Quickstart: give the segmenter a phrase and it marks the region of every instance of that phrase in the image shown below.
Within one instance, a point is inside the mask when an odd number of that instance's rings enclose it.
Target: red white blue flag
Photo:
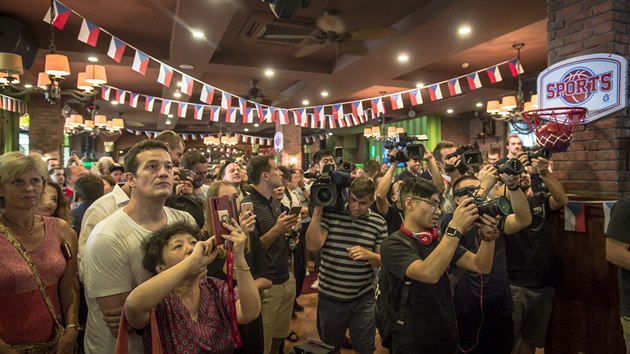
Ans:
[[[268,106],[265,113],[265,122],[267,123],[271,123],[275,122],[275,117],[274,117],[276,110],[276,108],[272,106]]]
[[[361,119],[364,115],[362,101],[355,101],[351,103],[351,105],[353,114]]]
[[[352,121],[353,125],[358,125],[360,123],[359,120],[355,114],[349,114],[350,117]]]
[[[138,100],[140,95],[137,93],[131,92],[130,95],[130,103],[129,103],[131,107],[136,108],[137,108]]]
[[[581,202],[569,202],[564,208],[564,227],[565,231],[586,232],[585,204]]]
[[[280,124],[284,125],[289,124],[289,120],[288,111],[287,109],[282,108],[278,110],[279,120]]]
[[[231,95],[228,93],[224,91],[222,91],[222,94],[221,107],[227,111],[228,111],[231,106]]]
[[[394,94],[390,96],[391,106],[392,104],[392,110],[396,110],[400,109],[404,107],[403,99],[402,98],[402,94],[398,93],[399,94]]]
[[[220,107],[218,106],[210,106],[210,120],[214,122],[218,122],[219,120]]]
[[[263,107],[261,105],[257,104],[255,104],[256,109],[259,119],[259,123],[262,123],[264,120],[264,116]]]
[[[310,126],[311,128],[315,128],[317,125],[318,121],[315,115],[316,114],[309,114],[310,116]]]
[[[450,96],[454,96],[462,93],[461,87],[458,79],[453,79],[448,81],[447,80],[447,84],[449,91]]]
[[[320,122],[324,120],[323,113],[324,107],[322,106],[317,106],[313,108],[314,110],[314,116],[316,120],[316,122]]]
[[[508,65],[511,72],[512,76],[516,76],[523,73],[524,71],[522,66],[519,60],[517,59],[513,59],[508,62]]]
[[[163,85],[167,87],[169,87],[172,79],[173,73],[173,69],[169,66],[165,64],[161,63],[160,62],[160,66],[159,75],[157,81]]]
[[[329,127],[332,129],[336,129],[337,127],[336,122],[337,120],[331,115],[326,115],[327,118],[329,123]]]
[[[166,115],[167,115],[170,113],[170,109],[172,101],[171,100],[163,99],[162,98],[162,103],[160,113]]]
[[[119,89],[117,89],[116,92],[116,101],[121,104],[124,104],[126,99],[126,91]]]
[[[498,66],[492,66],[494,67],[487,68],[486,71],[487,74],[491,83],[494,83],[502,81],[502,77],[500,72]]]
[[[111,87],[107,86],[102,86],[101,90],[101,96],[103,100],[108,101],[110,100]]]
[[[319,129],[325,129],[326,123],[326,119],[325,119],[322,117],[323,118],[318,121]]]
[[[250,107],[246,107],[245,111],[246,111],[244,116],[243,114],[243,123],[245,124],[249,124],[253,123],[254,115],[254,109]]]
[[[187,112],[188,104],[185,102],[178,102],[178,107],[177,111],[178,113],[178,117],[185,118]]]
[[[126,48],[126,43],[123,42],[112,36],[107,54],[108,56],[118,63],[120,63],[122,59],[124,52]]]
[[[478,88],[482,87],[478,72],[474,72],[476,73],[468,74],[466,77],[470,90],[474,90]]]
[[[439,84],[434,84],[436,85],[432,85],[428,86],[428,89],[431,101],[439,100],[443,98],[440,86]]]
[[[382,97],[372,98],[371,103],[373,112],[375,112],[377,116],[385,113],[384,105],[383,104]]]
[[[52,20],[53,26],[61,30],[63,30],[71,13],[71,10],[60,3],[54,0],[54,9],[55,15]],[[50,24],[51,20],[51,9],[49,7],[43,21]]]
[[[153,109],[155,101],[155,97],[151,96],[145,96],[145,110],[148,111],[153,111]]]
[[[239,97],[238,96],[240,114],[243,116],[247,115],[246,114],[246,110],[245,110],[247,103],[246,99]]]
[[[424,102],[423,101],[420,89],[415,89],[411,91],[410,90],[409,95],[411,103],[413,106],[422,104]]]
[[[133,70],[145,76],[149,61],[149,57],[144,53],[138,50],[136,50],[132,67]]]
[[[303,125],[303,122],[307,120],[305,116],[306,112],[306,108],[298,108],[294,110],[293,110],[295,117],[295,121],[296,125]]]
[[[181,84],[180,91],[185,94],[191,97],[193,89],[194,83],[194,82],[193,78],[185,74],[182,74]]]
[[[343,104],[339,103],[340,104],[333,104],[332,107],[332,115],[334,119],[340,119],[343,115]]]
[[[229,123],[235,123],[236,121],[236,113],[237,111],[235,107],[230,107],[228,111],[226,113],[226,122]]]
[[[194,119],[197,120],[202,120],[204,108],[205,106],[201,104],[194,104],[193,109],[194,107]]]
[[[212,85],[204,84],[201,92],[200,99],[203,102],[208,104],[212,104],[215,89]]]
[[[90,22],[85,19],[83,19],[80,31],[77,39],[83,42],[94,47],[97,43],[100,32],[100,27]]]

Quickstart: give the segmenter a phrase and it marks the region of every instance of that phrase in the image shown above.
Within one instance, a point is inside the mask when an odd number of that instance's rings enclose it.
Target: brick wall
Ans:
[[[29,105],[30,122],[29,133],[29,150],[38,149],[48,156],[54,156],[60,158],[62,148],[64,139],[63,129],[65,121],[61,113],[61,105],[58,103],[52,106],[46,101],[43,96],[39,95],[32,95]]]
[[[298,167],[301,166],[302,160],[302,142],[301,127],[296,125],[291,124],[283,125],[279,123],[276,123],[276,131],[283,133],[283,148],[281,152],[277,154],[278,158],[278,164],[288,166],[291,164],[291,158],[295,158],[294,162]]]
[[[629,110],[628,108],[589,124],[574,134],[572,143],[568,152],[554,155],[554,167],[558,176],[563,182],[568,192],[585,196],[630,195],[629,167],[630,127]],[[548,0],[548,65],[576,56],[595,53],[618,53],[630,60],[630,1],[622,0],[587,1],[565,0]]]

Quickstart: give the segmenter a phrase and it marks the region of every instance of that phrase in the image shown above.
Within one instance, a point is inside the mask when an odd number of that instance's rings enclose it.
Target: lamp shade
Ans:
[[[84,125],[84,121],[82,116],[77,114],[74,114],[70,116],[71,120],[71,122],[70,126],[73,127],[79,127]]]
[[[116,130],[113,127],[113,122],[112,120],[108,120],[106,125],[106,129],[109,130]]]
[[[84,91],[88,92],[93,90],[93,87],[85,80],[86,76],[86,72],[82,72],[77,74],[77,88]]]
[[[50,78],[49,80],[49,75],[43,72],[42,72],[38,74],[37,87],[41,88],[42,89],[46,89],[47,85],[50,85],[51,83]]]
[[[373,127],[372,130],[372,136],[375,137],[379,137],[381,135],[380,128],[381,127]]]
[[[70,117],[66,117],[65,120],[64,128],[71,128],[72,126],[72,118]]]
[[[84,123],[84,129],[87,130],[93,130],[94,126],[94,121],[92,120],[85,120]]]
[[[0,72],[0,84],[6,84],[8,83],[17,84],[20,82],[19,75],[17,74]]]
[[[95,86],[100,85],[107,83],[107,79],[105,67],[101,65],[86,65],[86,72],[85,81]]]
[[[498,113],[500,110],[500,104],[498,100],[491,100],[493,101],[488,101],[487,104],[486,112],[491,114]]]
[[[532,106],[534,105],[530,102],[525,102],[524,105],[523,109],[524,111],[528,111],[534,109]]]
[[[107,117],[104,115],[95,115],[94,120],[94,125],[97,127],[106,127],[107,125]]]
[[[203,140],[204,144],[209,145],[211,144],[212,140],[213,139],[209,136],[205,136]]]
[[[538,107],[538,96],[539,95],[536,94],[532,95],[530,100],[532,109],[537,109]]]
[[[67,56],[63,55],[55,54],[47,54],[45,61],[45,73],[55,76],[66,76],[71,74],[70,69],[69,62]]]
[[[124,129],[124,120],[121,118],[113,118],[112,121],[112,128],[115,129]]]
[[[364,137],[368,138],[371,137],[372,133],[372,129],[370,128],[364,128]]]
[[[13,53],[8,53],[2,52],[4,53],[0,53],[0,72],[8,74],[13,74],[22,75],[24,71],[23,67],[22,58],[21,56]]]
[[[398,134],[402,134],[406,132],[405,131],[403,127],[397,127],[396,129],[396,133]]]
[[[387,128],[387,132],[388,136],[394,136],[396,133],[396,127],[394,126],[390,126]]]
[[[506,96],[502,98],[501,105],[503,109],[510,110],[516,108],[517,105],[515,96]]]

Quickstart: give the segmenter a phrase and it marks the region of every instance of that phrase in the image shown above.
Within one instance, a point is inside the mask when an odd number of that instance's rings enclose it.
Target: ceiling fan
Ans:
[[[347,32],[345,23],[335,9],[327,9],[323,13],[315,22],[319,32],[312,36],[284,34],[269,34],[264,37],[271,39],[289,39],[312,38],[313,44],[304,47],[298,50],[293,56],[297,58],[305,57],[318,51],[329,45],[335,45],[340,53],[344,53],[358,55],[365,55],[369,52],[364,42],[368,41],[381,39],[389,37],[397,33],[396,29],[388,27],[381,27],[365,28]]]
[[[277,93],[277,90],[271,89],[264,89],[265,92],[257,86],[261,82],[257,79],[251,79],[250,82],[251,86],[247,92],[245,98],[253,102],[268,105],[272,104],[272,102],[281,102],[290,99]]]

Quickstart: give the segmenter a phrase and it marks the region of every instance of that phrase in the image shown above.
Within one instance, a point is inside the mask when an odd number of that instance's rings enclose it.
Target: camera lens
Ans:
[[[326,188],[321,188],[323,189],[319,189],[317,195],[317,200],[318,200],[323,203],[326,203],[332,199],[332,194],[330,189]]]

